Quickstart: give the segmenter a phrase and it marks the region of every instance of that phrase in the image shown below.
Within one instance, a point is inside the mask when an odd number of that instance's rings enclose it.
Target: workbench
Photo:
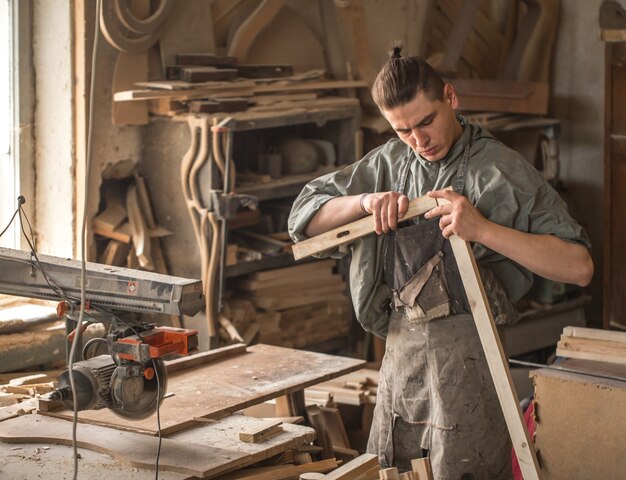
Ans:
[[[166,479],[201,478],[217,478],[224,474],[310,443],[315,439],[315,431],[310,427],[284,423],[282,432],[260,443],[239,442],[238,433],[262,424],[264,420],[233,413],[252,405],[283,396],[303,398],[303,388],[334,378],[362,367],[365,363],[359,360],[265,345],[234,346],[174,361],[168,365],[168,393],[174,395],[165,399],[160,409],[162,443],[159,470],[167,473]],[[153,466],[158,445],[156,414],[145,420],[130,422],[105,409],[79,412],[78,439],[80,446],[88,446],[99,454],[81,449],[81,478],[89,471],[90,478],[98,479],[90,471],[101,469],[109,470],[104,478],[117,478],[117,472],[135,478],[154,478]],[[35,478],[34,472],[48,463],[68,475],[73,469],[72,449],[58,444],[71,445],[71,412],[52,408],[44,403],[43,411],[0,420],[0,451],[4,453],[5,465],[0,467],[0,473],[12,472],[10,478],[19,478],[19,471],[28,473],[24,478]]]

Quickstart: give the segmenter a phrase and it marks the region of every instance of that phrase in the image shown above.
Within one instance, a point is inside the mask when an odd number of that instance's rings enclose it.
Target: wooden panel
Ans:
[[[309,443],[315,439],[315,433],[312,428],[298,425],[284,424],[282,433],[262,443],[248,444],[237,440],[238,432],[262,424],[265,420],[239,415],[234,415],[212,424],[205,424],[181,433],[170,439],[163,439],[159,468],[163,471],[171,471],[212,478],[218,477],[225,473],[236,470]],[[77,430],[80,447],[108,454],[117,459],[134,467],[153,469],[158,438],[91,425],[80,425]],[[0,426],[0,438],[11,443],[36,442],[71,445],[71,422],[64,420],[34,415],[28,415],[18,422],[7,420],[5,426]]]
[[[541,369],[532,373],[535,389],[537,425],[536,436],[537,447],[541,453],[543,480],[558,479],[622,479],[626,470],[626,458],[624,454],[623,437],[626,430],[626,384],[623,382],[601,379],[590,376]]]
[[[608,306],[608,323],[626,326],[626,298],[624,294],[626,290],[626,190],[626,182],[626,137],[612,137],[610,141],[611,154],[610,163],[611,174],[610,183],[610,221],[611,225],[610,248],[610,256],[608,260],[611,265],[609,283],[605,286],[610,292],[611,300]]]
[[[162,434],[167,435],[195,425],[194,417],[205,417],[216,418],[342,375],[362,367],[365,362],[348,358],[271,346],[260,344],[248,348],[247,352],[194,368],[176,372],[168,378],[168,392],[175,395],[162,403],[160,411]],[[150,434],[156,434],[156,414],[142,421],[129,422],[106,409],[79,412],[79,421]],[[72,413],[68,411],[49,412],[48,415],[70,418]]]
[[[158,438],[91,425],[80,425],[77,431],[77,446],[109,455],[137,468],[153,468],[158,444]],[[184,442],[162,439],[159,468],[164,471],[173,471],[203,477],[213,471],[224,472],[224,466],[245,458],[246,454]],[[0,422],[0,437],[3,441],[11,443],[50,443],[72,445],[72,423],[65,420],[36,415],[27,415]]]

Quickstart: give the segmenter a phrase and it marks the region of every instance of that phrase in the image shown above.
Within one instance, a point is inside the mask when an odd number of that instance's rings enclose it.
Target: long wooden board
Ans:
[[[259,344],[247,348],[247,351],[204,365],[175,372],[168,378],[168,392],[175,395],[165,399],[160,408],[161,428],[162,434],[166,436],[198,424],[196,417],[217,418],[265,401],[297,391],[361,368],[366,363],[361,360]],[[156,415],[134,422],[123,419],[107,409],[79,412],[79,421],[153,435],[157,433]],[[65,410],[45,414],[65,418],[71,418],[72,412]]]
[[[372,214],[343,226],[336,228],[325,233],[297,243],[292,248],[294,258],[298,260],[323,251],[332,248],[350,243],[375,231]],[[399,222],[403,222],[411,219],[423,214],[438,205],[437,199],[424,196],[411,200],[406,214]]]
[[[540,479],[540,470],[534,448],[525,426],[519,402],[508,366],[508,362],[503,350],[492,314],[471,248],[469,244],[454,234],[450,239],[451,244],[465,290],[480,339],[513,445],[524,479],[529,480]]]

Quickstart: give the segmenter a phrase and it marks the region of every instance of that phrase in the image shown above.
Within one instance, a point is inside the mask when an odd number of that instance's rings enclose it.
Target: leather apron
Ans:
[[[401,472],[409,470],[411,459],[430,455],[434,479],[495,480],[512,478],[510,462],[511,446],[508,433],[479,338],[467,301],[449,241],[443,238],[436,219],[396,229],[387,236],[385,248],[385,278],[393,293],[391,314],[385,352],[381,367],[376,406],[367,451],[378,454],[382,468],[397,466]],[[458,166],[453,183],[454,190],[462,195],[469,156],[469,143]],[[397,192],[404,192],[410,161],[400,176]]]

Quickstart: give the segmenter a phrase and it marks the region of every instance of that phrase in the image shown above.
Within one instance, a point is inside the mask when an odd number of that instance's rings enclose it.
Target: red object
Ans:
[[[535,408],[534,399],[529,405],[524,414],[524,420],[530,437],[532,442],[534,443],[535,431],[536,431],[535,414],[534,416]],[[515,454],[515,450],[512,450],[512,471],[514,480],[524,480],[519,463]]]
[[[150,331],[142,333],[142,338],[135,336],[130,336],[117,340],[118,343],[129,344],[140,344],[144,343],[149,345],[150,358],[159,358],[172,353],[179,353],[187,356],[195,347],[195,343],[190,347],[189,338],[198,334],[196,330],[174,328],[170,327],[157,327]],[[119,357],[126,360],[137,360],[131,354],[119,353]]]

